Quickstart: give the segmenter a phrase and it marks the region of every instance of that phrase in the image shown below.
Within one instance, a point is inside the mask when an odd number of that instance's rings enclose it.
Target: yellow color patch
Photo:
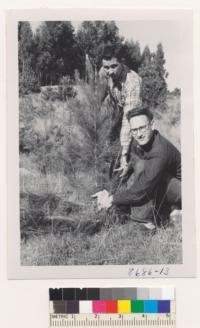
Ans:
[[[129,300],[118,300],[118,313],[131,313],[131,301]]]

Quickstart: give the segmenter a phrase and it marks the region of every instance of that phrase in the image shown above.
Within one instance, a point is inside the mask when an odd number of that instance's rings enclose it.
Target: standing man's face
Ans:
[[[107,76],[109,77],[113,77],[111,78],[116,79],[119,75],[121,71],[121,63],[117,60],[118,59],[114,57],[109,60],[103,59],[102,64]]]
[[[153,121],[150,121],[148,117],[145,115],[138,115],[140,116],[135,116],[131,118],[129,122],[130,126],[131,133],[134,138],[138,143],[141,146],[143,146],[147,144],[150,140],[153,132],[153,128],[152,127]]]

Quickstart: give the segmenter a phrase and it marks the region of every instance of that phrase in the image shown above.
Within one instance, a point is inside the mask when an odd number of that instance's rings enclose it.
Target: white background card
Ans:
[[[3,12],[1,12],[2,22],[1,40],[4,45],[2,48],[1,63],[1,70],[3,73],[1,76],[1,111],[2,115],[0,132],[1,134],[1,147],[2,151],[1,170],[1,239],[1,249],[0,253],[1,257],[1,278],[0,283],[2,296],[1,299],[1,305],[3,309],[0,321],[2,321],[1,326],[9,327],[16,326],[26,327],[27,323],[31,327],[41,327],[48,326],[48,288],[55,286],[85,286],[86,282],[82,280],[43,280],[7,281],[7,258],[6,249],[7,235],[6,228],[7,224],[6,219],[6,171],[7,167],[6,158],[6,136],[5,138],[6,126],[5,91],[5,58],[6,60],[5,45],[5,17]],[[174,284],[177,289],[177,327],[199,327],[198,304],[198,299],[199,277],[191,279],[184,279],[148,280],[144,281],[132,280],[98,280],[93,279],[87,280],[88,287],[91,286],[120,286],[143,286],[146,284],[154,286],[166,284]],[[199,91],[199,65],[198,58],[200,58],[199,40],[200,20],[200,9],[196,1],[191,2],[183,1],[166,1],[163,7],[170,6],[174,6],[178,8],[183,8],[193,4],[194,12],[194,39],[195,43],[194,50],[194,91],[195,117],[194,121],[195,125],[195,161],[196,173],[195,180],[199,181],[199,148],[200,142],[199,127],[199,114],[198,110],[200,102]],[[199,251],[199,224],[198,220],[199,206],[198,195],[199,187],[197,181],[196,185],[196,200],[197,213],[196,217],[197,235],[197,243]],[[28,4],[21,1],[16,7],[23,9],[27,6],[34,7],[37,3]],[[189,311],[191,303],[191,299],[196,299],[196,305]],[[8,3],[1,8],[9,9],[13,5]],[[109,5],[117,8],[119,4],[115,1],[115,3],[110,3]],[[7,199],[9,208],[13,207],[13,202]],[[193,233],[190,242],[192,245],[196,236]],[[152,1],[152,7],[157,8],[158,3]],[[190,251],[185,253],[188,258],[192,255]],[[60,8],[64,7],[64,2],[59,2]],[[70,7],[75,7],[76,3],[69,3]],[[141,8],[142,2],[136,4]],[[44,7],[48,7],[48,3],[44,3]],[[199,273],[199,261],[198,265],[197,276]],[[60,278],[57,276],[51,276],[51,278]],[[147,1],[142,3],[147,5]],[[107,5],[102,3],[102,7]],[[13,222],[16,218],[17,217],[13,217]],[[56,4],[51,4],[52,6],[56,6]],[[41,6],[40,2],[37,6]],[[126,6],[130,6],[129,2]],[[188,133],[192,133],[190,129]],[[85,7],[88,4],[84,3]]]

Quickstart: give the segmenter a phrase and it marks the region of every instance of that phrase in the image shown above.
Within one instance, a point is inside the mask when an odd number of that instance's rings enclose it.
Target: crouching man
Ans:
[[[113,194],[109,194],[106,190],[100,192],[96,194],[98,207],[107,209],[114,208],[123,215],[123,213],[129,213],[130,218],[140,223],[148,229],[152,230],[159,226],[165,226],[168,222],[170,213],[173,208],[181,208],[181,155],[177,148],[169,141],[160,134],[154,127],[153,116],[148,107],[142,106],[127,113],[127,118],[130,126],[130,130],[132,138],[129,151],[129,157],[127,171],[123,177],[124,187]]]

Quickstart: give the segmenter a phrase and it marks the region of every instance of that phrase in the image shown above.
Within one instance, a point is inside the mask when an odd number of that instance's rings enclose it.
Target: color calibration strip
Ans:
[[[120,314],[141,313],[171,313],[172,311],[171,305],[172,301],[166,300],[159,300],[161,301],[153,300],[115,300],[117,301],[111,300],[106,300],[102,301],[51,301],[50,307],[51,313],[66,314],[106,314],[116,313]]]
[[[175,293],[174,288],[165,287],[163,288],[85,288],[81,289],[77,288],[70,288],[50,289],[49,292],[50,305],[49,328],[59,327],[64,328],[83,327],[87,328],[96,327],[112,328],[116,327],[149,328],[175,328]]]
[[[62,288],[58,289],[49,289],[50,307],[50,313],[65,314],[129,314],[133,313],[154,314],[169,314],[175,312],[175,295],[173,288],[100,288],[85,288],[81,289],[77,288]]]

